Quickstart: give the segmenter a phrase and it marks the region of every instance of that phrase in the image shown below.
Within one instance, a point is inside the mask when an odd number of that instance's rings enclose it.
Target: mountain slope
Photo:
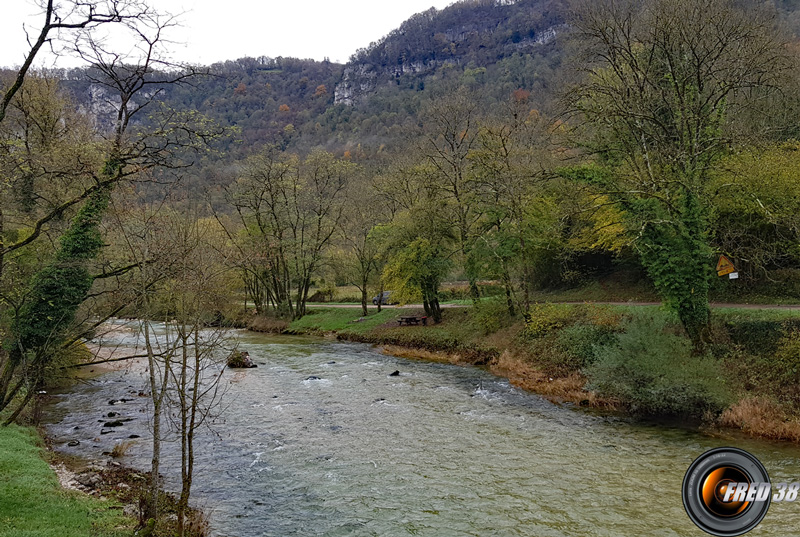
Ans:
[[[405,75],[425,75],[446,64],[486,68],[514,55],[526,55],[552,41],[565,30],[567,8],[565,0],[464,0],[441,10],[431,9],[413,16],[380,41],[356,52],[345,67],[342,80],[336,87],[335,103],[354,104],[359,102],[381,85],[396,82]]]

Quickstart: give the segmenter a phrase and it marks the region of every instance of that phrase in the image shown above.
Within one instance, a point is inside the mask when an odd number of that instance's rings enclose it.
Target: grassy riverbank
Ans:
[[[619,409],[644,417],[671,416],[705,420],[705,424],[737,428],[753,435],[800,442],[800,311],[717,308],[713,315],[712,343],[706,356],[694,356],[676,318],[659,307],[551,304],[535,305],[528,320],[508,315],[501,301],[485,301],[474,307],[445,310],[442,324],[425,326],[398,326],[396,319],[403,314],[422,314],[418,309],[390,309],[361,318],[359,309],[314,309],[310,314],[283,328],[292,333],[336,334],[337,338],[380,344],[390,353],[415,358],[442,360],[454,363],[486,365],[494,373],[509,378],[513,384],[563,402]]]
[[[136,521],[123,516],[121,506],[113,501],[97,499],[81,493],[61,489],[55,473],[43,458],[44,451],[41,445],[41,440],[35,430],[14,426],[0,427],[0,537],[118,537],[131,535]]]

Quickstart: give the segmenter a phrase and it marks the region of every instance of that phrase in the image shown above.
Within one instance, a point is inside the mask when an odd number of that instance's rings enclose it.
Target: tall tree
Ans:
[[[31,231],[6,242],[4,236],[0,247],[0,262],[9,254],[27,247],[42,235],[50,222],[59,218],[71,207],[81,207],[61,237],[52,260],[33,276],[24,301],[15,311],[11,337],[4,341],[8,353],[0,358],[0,409],[5,408],[24,386],[28,393],[11,417],[16,417],[42,382],[47,364],[65,341],[70,342],[76,339],[67,337],[67,331],[73,326],[77,310],[86,298],[93,283],[92,264],[103,245],[99,227],[115,187],[120,182],[144,171],[162,166],[182,167],[190,164],[185,151],[212,136],[207,124],[195,115],[181,116],[168,110],[147,130],[137,129],[136,136],[129,136],[132,118],[155,100],[160,90],[148,91],[150,87],[183,81],[193,72],[173,71],[163,77],[152,74],[154,67],[163,65],[163,31],[173,24],[173,19],[144,9],[134,17],[122,17],[118,22],[142,44],[133,56],[124,56],[105,49],[90,31],[76,36],[76,51],[86,58],[91,58],[98,73],[98,80],[117,90],[117,118],[106,141],[100,144],[104,153],[104,164],[94,169],[82,168],[82,173],[88,176],[79,189],[35,220]],[[21,378],[12,388],[12,381],[21,366],[23,370]],[[135,103],[133,97],[142,94],[141,100]]]
[[[257,250],[262,263],[261,269],[247,268],[263,285],[267,287],[280,315],[298,318],[306,314],[306,303],[313,278],[323,261],[325,250],[330,244],[341,223],[346,206],[344,193],[349,180],[356,169],[356,165],[324,151],[315,151],[303,160],[296,156],[284,153],[277,147],[273,146],[248,160],[243,167],[242,176],[228,192],[228,199],[235,209],[251,246]]]
[[[454,91],[432,100],[421,113],[424,119],[419,144],[419,151],[428,165],[424,168],[430,188],[436,189],[438,198],[444,202],[436,209],[447,213],[449,222],[454,231],[461,259],[464,265],[473,298],[478,298],[476,261],[473,257],[474,245],[478,235],[477,226],[481,216],[478,200],[480,183],[475,180],[473,167],[469,157],[470,153],[477,144],[481,117],[477,100],[466,88],[460,87]]]
[[[3,89],[3,96],[0,102],[0,124],[5,119],[6,112],[14,97],[24,84],[28,73],[43,46],[49,44],[54,51],[59,49],[54,43],[53,33],[56,41],[88,34],[100,26],[110,23],[121,23],[130,24],[152,15],[152,11],[145,2],[138,0],[68,0],[63,2],[45,1],[37,2],[42,10],[42,24],[35,39],[29,40],[30,48],[15,76],[12,83]]]
[[[337,242],[341,247],[336,258],[336,271],[347,279],[349,283],[357,287],[361,296],[362,315],[368,315],[368,288],[374,281],[382,266],[380,253],[381,247],[377,238],[372,232],[375,226],[384,223],[390,219],[385,201],[369,182],[365,176],[350,183],[347,194],[348,209],[343,213],[340,232]]]
[[[498,113],[486,120],[474,148],[468,155],[474,167],[475,181],[480,185],[478,203],[482,217],[477,226],[478,232],[475,248],[482,273],[503,283],[509,315],[515,315],[514,282],[519,280],[522,293],[521,305],[525,312],[529,310],[531,289],[541,256],[537,252],[554,250],[553,246],[560,231],[556,223],[559,216],[549,193],[546,188],[556,161],[551,148],[551,124],[530,106],[528,91],[516,91]]]
[[[787,48],[776,27],[775,13],[761,6],[745,6],[732,0],[656,0],[646,3],[623,0],[602,0],[584,3],[573,23],[584,49],[586,77],[571,93],[570,106],[586,123],[588,134],[583,140],[614,173],[596,173],[587,169],[583,175],[625,205],[643,262],[665,302],[677,312],[687,332],[699,350],[703,345],[709,320],[708,294],[712,264],[708,230],[709,204],[703,190],[711,171],[735,139],[733,125],[739,113],[754,107],[779,88],[790,67]]]

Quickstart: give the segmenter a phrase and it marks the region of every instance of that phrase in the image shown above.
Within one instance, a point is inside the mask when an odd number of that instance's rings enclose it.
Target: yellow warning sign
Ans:
[[[733,264],[730,259],[723,255],[721,255],[717,264],[716,269],[718,276],[724,276],[735,272],[736,270]]]

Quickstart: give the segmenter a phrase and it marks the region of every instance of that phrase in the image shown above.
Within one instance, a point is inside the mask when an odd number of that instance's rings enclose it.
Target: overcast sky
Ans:
[[[173,30],[170,38],[181,43],[172,47],[173,60],[205,64],[247,56],[287,56],[346,62],[352,53],[387,34],[412,15],[432,7],[443,8],[454,0],[295,0],[274,1],[242,0],[150,0],[150,5],[161,11],[184,14],[181,18],[184,27]],[[19,65],[28,49],[23,28],[24,23],[32,36],[38,33],[42,18],[34,0],[0,0],[3,4],[0,25],[0,66]]]

